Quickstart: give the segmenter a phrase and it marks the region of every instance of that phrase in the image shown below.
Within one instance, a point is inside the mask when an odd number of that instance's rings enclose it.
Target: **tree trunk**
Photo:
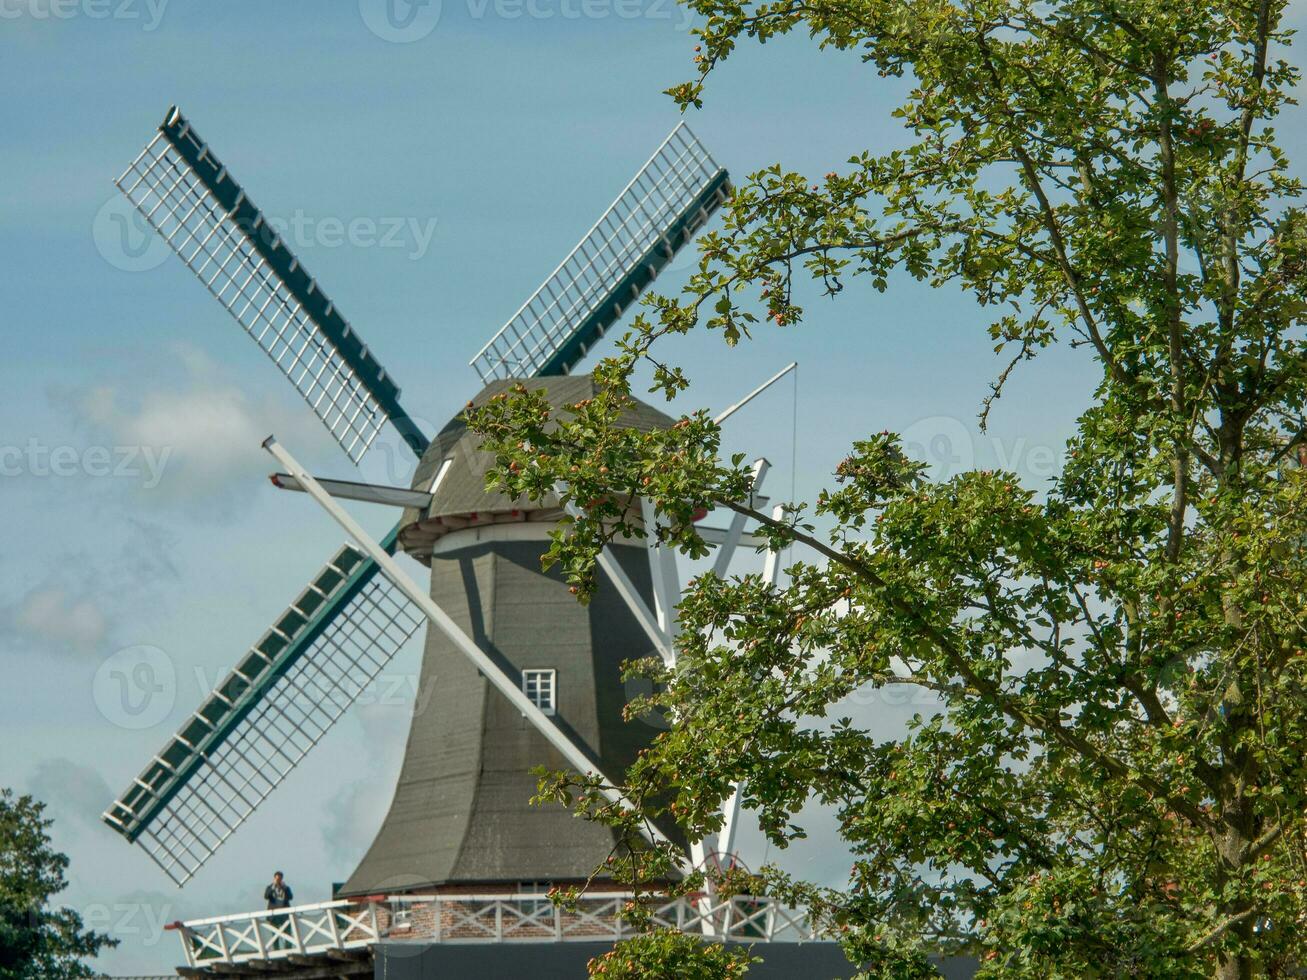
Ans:
[[[1218,955],[1215,977],[1219,980],[1252,980],[1255,974],[1253,955],[1249,952],[1255,938],[1256,915],[1254,902],[1246,896],[1238,896],[1220,910],[1227,921],[1234,921],[1226,936],[1238,939],[1238,950],[1231,952],[1221,951]],[[1223,869],[1218,874],[1219,885],[1224,887],[1231,878],[1237,880],[1250,862],[1250,848],[1261,829],[1244,808],[1244,800],[1227,811],[1228,829],[1216,846]],[[1236,717],[1242,712],[1242,699],[1236,696],[1231,699]]]
[[[1254,975],[1252,959],[1245,954],[1228,955],[1222,954],[1219,959],[1215,976],[1217,980],[1252,980]]]

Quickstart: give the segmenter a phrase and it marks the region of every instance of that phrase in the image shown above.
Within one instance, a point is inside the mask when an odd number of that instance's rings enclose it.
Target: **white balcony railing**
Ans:
[[[627,893],[585,894],[573,908],[558,908],[540,895],[408,895],[334,901],[277,910],[248,912],[173,924],[181,937],[187,965],[193,967],[284,958],[366,948],[382,940],[403,942],[476,943],[614,941],[636,934],[622,913],[633,897]],[[655,902],[650,910],[653,925],[723,939],[746,941],[811,941],[821,938],[804,913],[768,899],[740,896],[724,899],[697,896]]]
[[[181,937],[187,965],[192,966],[285,958],[293,954],[308,955],[335,950],[361,949],[373,944],[379,939],[378,904],[343,900],[291,907],[287,909],[241,913],[173,924]]]

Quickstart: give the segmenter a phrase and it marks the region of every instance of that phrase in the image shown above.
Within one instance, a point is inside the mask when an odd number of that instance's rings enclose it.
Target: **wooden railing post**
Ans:
[[[196,966],[197,962],[194,952],[194,942],[191,930],[182,923],[176,922],[164,927],[168,929],[176,929],[182,943],[185,960],[188,966]]]
[[[262,930],[262,921],[256,912],[251,918],[257,948],[261,959],[268,959],[265,942]]]
[[[337,916],[337,909],[333,907],[327,910],[328,914],[331,934],[333,946],[339,948],[341,945],[341,939],[339,926],[339,922]]]
[[[299,925],[299,913],[292,913],[289,917],[290,928],[296,952],[301,953],[305,952]]]

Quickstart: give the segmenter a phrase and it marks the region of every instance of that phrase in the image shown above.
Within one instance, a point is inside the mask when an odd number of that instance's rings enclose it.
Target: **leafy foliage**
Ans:
[[[803,836],[794,814],[811,798],[834,808],[856,859],[846,887],[827,890],[766,870],[764,888],[810,909],[876,977],[923,975],[930,951],[973,951],[990,977],[1283,975],[1307,962],[1307,770],[1304,518],[1306,230],[1295,178],[1269,124],[1290,99],[1298,72],[1274,54],[1288,43],[1281,2],[1142,0],[688,0],[703,19],[697,79],[670,91],[683,106],[699,105],[707,79],[741,43],[803,30],[823,46],[859,51],[870,69],[914,84],[898,110],[909,145],[886,153],[861,152],[819,181],[771,166],[738,186],[721,229],[700,239],[701,265],[681,298],[653,297],[616,355],[599,366],[600,394],[555,416],[538,391],[508,393],[469,415],[496,455],[495,488],[536,498],[560,485],[585,514],[560,526],[551,549],[582,598],[595,586],[595,553],[616,536],[653,534],[691,556],[707,552],[693,517],[712,506],[750,514],[776,547],[796,545],[787,585],[773,588],[756,577],[691,582],[683,605],[678,665],[643,664],[673,725],[625,776],[639,816],[604,805],[593,782],[556,774],[542,791],[612,824],[668,815],[697,837],[720,827],[719,807],[735,785],[776,846]],[[687,414],[667,431],[641,433],[622,426],[634,369],[651,362],[657,390],[672,398],[689,386],[662,341],[694,329],[716,330],[732,346],[766,324],[798,326],[795,277],[809,277],[833,297],[856,275],[885,290],[902,274],[974,296],[1002,355],[982,425],[1012,371],[1054,343],[1082,350],[1100,379],[1056,479],[1039,489],[1006,472],[972,472],[932,484],[891,433],[867,434],[834,466],[830,487],[776,519],[748,508],[750,476],[742,458],[719,459],[719,434],[704,411]],[[897,684],[934,691],[942,705],[899,739],[881,740],[837,712],[851,692]],[[664,524],[647,530],[639,520],[638,498],[652,499]],[[631,876],[658,878],[644,858]]]
[[[80,916],[72,909],[50,907],[50,899],[66,887],[67,856],[52,850],[47,832],[53,821],[43,816],[44,805],[28,796],[15,797],[10,789],[0,790],[0,978],[7,980],[75,980],[100,976],[81,960],[96,955],[103,948],[115,946],[118,941],[101,934],[83,930]]]
[[[618,942],[611,951],[589,960],[588,976],[605,980],[735,980],[746,975],[750,963],[755,961],[744,947],[707,943],[690,935],[676,931],[658,930]]]

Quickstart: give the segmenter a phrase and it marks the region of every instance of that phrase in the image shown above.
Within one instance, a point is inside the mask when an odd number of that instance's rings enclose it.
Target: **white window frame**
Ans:
[[[523,670],[521,682],[523,692],[547,717],[556,715],[557,695],[557,671],[553,668],[528,668]]]
[[[524,914],[534,916],[553,905],[548,894],[552,887],[549,882],[541,881],[518,882],[516,899],[520,911]]]

